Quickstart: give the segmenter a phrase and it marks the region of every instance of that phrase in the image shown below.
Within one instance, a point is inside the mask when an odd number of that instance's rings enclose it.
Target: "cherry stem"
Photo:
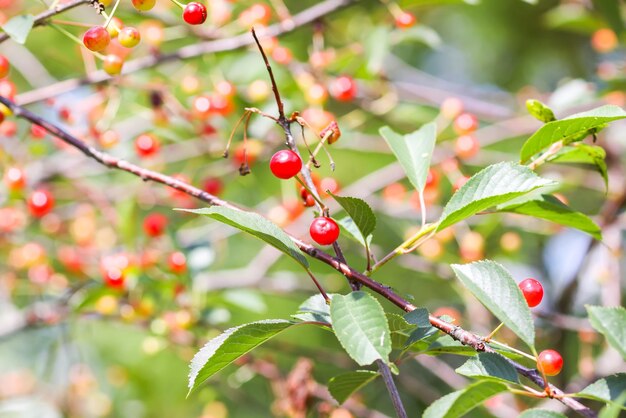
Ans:
[[[330,300],[331,301],[329,297],[321,285],[309,269],[305,269],[307,273],[314,283],[325,300],[327,304],[330,304]]]
[[[514,348],[503,343],[499,342],[495,340],[491,340],[487,343],[498,346],[507,350],[509,350],[515,353],[527,358],[536,362],[536,358],[535,357],[520,350]]]
[[[105,21],[104,28],[106,29],[110,23],[115,14],[118,7],[120,3],[120,0],[116,0],[116,2],[110,14],[107,18],[106,23]]]
[[[84,43],[78,38],[63,28],[55,24],[50,24],[49,26],[60,32],[71,40],[79,45],[84,47]],[[102,60],[104,61],[105,57],[104,55],[94,51],[89,51],[92,53],[97,57]]]
[[[265,64],[270,77],[272,88],[278,108],[279,118],[280,121],[286,121],[284,110],[284,106],[282,101],[280,95],[271,66],[264,50],[257,36],[254,28],[251,28],[251,32],[261,54]]]
[[[60,20],[59,20],[54,19],[49,22],[51,23],[59,25],[63,25],[81,27],[86,28],[90,28],[94,25],[79,22]]]
[[[369,273],[372,273],[376,271],[385,264],[397,256],[408,253],[416,249],[420,245],[434,234],[439,224],[435,223],[433,224],[425,224],[422,228],[391,252],[384,257],[374,265]]]
[[[489,335],[484,338],[485,342],[489,342],[494,335],[504,326],[504,323],[501,322]]]
[[[186,6],[185,5],[181,3],[176,0],[171,0],[171,1],[182,9],[184,10]]]

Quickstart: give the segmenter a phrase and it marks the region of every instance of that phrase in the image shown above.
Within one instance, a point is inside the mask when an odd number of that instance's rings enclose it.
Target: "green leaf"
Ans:
[[[479,353],[478,355],[467,360],[463,365],[456,369],[457,373],[468,377],[477,378],[483,380],[489,380],[498,381],[502,383],[519,383],[519,379],[515,368],[502,356],[496,353]]]
[[[456,418],[464,415],[489,398],[508,389],[507,386],[501,383],[489,381],[481,381],[472,384],[461,390],[456,391],[444,396],[433,403],[424,411],[423,418]]]
[[[362,199],[351,197],[342,197],[333,194],[329,191],[328,193],[335,199],[351,218],[361,234],[362,242],[366,244],[366,241],[372,234],[376,226],[376,216],[368,204]]]
[[[356,371],[345,373],[334,377],[330,379],[327,386],[329,391],[333,397],[341,406],[352,394],[360,389],[380,375],[377,372],[365,370]]]
[[[624,391],[615,401],[614,403],[609,403],[600,411],[599,418],[619,418],[621,413],[622,405],[626,404],[626,391]]]
[[[609,403],[615,403],[619,400],[619,404],[622,409],[626,409],[626,405],[622,396],[626,391],[626,373],[619,373],[602,378],[591,384],[574,396],[591,399]]]
[[[361,366],[368,365],[379,359],[388,362],[388,357],[391,351],[390,331],[384,311],[379,302],[369,294],[360,291],[344,295],[335,295],[331,302],[330,313],[334,330],[339,341],[348,354]]]
[[[545,123],[550,122],[556,120],[553,111],[548,106],[541,102],[533,99],[526,100],[526,105],[527,109],[532,116],[541,121]]]
[[[620,7],[620,2],[615,0],[593,0],[594,8],[599,11],[609,24],[613,30],[619,37],[624,29],[624,23],[622,19],[622,11]]]
[[[589,111],[573,115],[563,119],[547,123],[532,135],[524,144],[521,151],[520,158],[522,163],[528,162],[533,156],[555,143],[563,139],[566,144],[577,140],[582,140],[594,130],[602,127],[607,123],[621,119],[626,118],[626,112],[618,106],[611,105],[607,105]]]
[[[626,360],[626,310],[622,307],[606,307],[586,305],[591,325],[598,331],[603,334],[611,346],[617,350],[621,355]]]
[[[307,260],[287,234],[279,227],[259,214],[241,211],[225,207],[215,207],[196,209],[175,209],[177,210],[204,215],[248,233],[266,242],[294,259],[307,269],[309,265]]]
[[[431,326],[429,318],[429,313],[427,309],[423,308],[417,308],[409,312],[404,315],[404,319],[410,324],[416,325],[419,327],[429,327]]]
[[[229,329],[211,340],[195,355],[191,362],[188,385],[190,394],[210,377],[227,366],[240,357],[286,329],[294,325],[294,322],[283,320],[264,320],[243,325]]]
[[[20,44],[24,44],[30,32],[34,25],[35,17],[31,15],[20,15],[12,18],[3,25],[1,27],[14,41]]]
[[[367,61],[367,71],[371,74],[376,74],[380,73],[386,58],[389,51],[389,30],[384,26],[380,26],[372,30],[367,37],[364,45],[365,47],[365,53]]]
[[[529,409],[524,411],[520,414],[518,418],[567,418],[566,415],[554,411],[538,409]]]
[[[385,140],[403,168],[408,178],[411,183],[419,193],[423,192],[425,185],[436,138],[436,125],[432,122],[424,125],[418,130],[412,133],[405,135],[398,134],[388,127],[384,127],[379,130],[380,134]]]
[[[448,335],[445,335],[440,337],[429,346],[425,352],[425,354],[433,355],[448,354],[454,354],[459,355],[472,356],[476,355],[476,350],[471,347],[464,345],[458,341],[454,339]]]
[[[547,161],[555,163],[574,164],[582,164],[593,165],[597,171],[601,174],[605,184],[605,188],[608,187],[608,177],[606,161],[605,162],[606,152],[602,147],[580,143],[578,143],[570,147],[565,147],[559,152],[547,160]]]
[[[321,294],[317,294],[310,297],[301,304],[298,309],[298,314],[292,316],[302,321],[313,322],[319,322],[331,324],[330,308]],[[332,299],[336,294],[328,294],[328,297]]]
[[[534,190],[538,188],[555,184],[550,180],[541,178],[528,168],[511,162],[504,162],[489,166],[474,175],[455,193],[446,205],[440,218],[437,230],[441,230],[488,208],[505,203]]]
[[[348,216],[337,220],[337,222],[347,234],[348,237],[351,238],[368,249],[371,243],[372,235],[368,236],[366,242],[363,238],[361,233],[359,229],[353,220]]]
[[[593,222],[590,218],[583,214],[573,210],[552,196],[544,195],[541,199],[528,201],[518,204],[508,206],[498,207],[498,211],[525,215],[543,219],[565,226],[577,229],[589,234],[598,240],[602,240],[602,235],[600,227]]]
[[[516,282],[507,270],[499,264],[489,259],[468,264],[451,266],[457,277],[474,296],[502,322],[524,341],[529,347],[534,347],[534,326],[530,310]]]
[[[393,33],[392,42],[393,44],[397,44],[409,41],[419,42],[433,49],[439,48],[442,44],[442,40],[438,33],[433,29],[425,25],[421,24],[408,29],[400,30]]]

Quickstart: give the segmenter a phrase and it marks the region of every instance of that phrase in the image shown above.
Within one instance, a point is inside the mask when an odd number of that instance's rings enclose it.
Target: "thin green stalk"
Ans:
[[[58,31],[71,40],[81,46],[84,46],[83,42],[77,37],[63,28],[55,24],[50,24],[48,25]],[[97,52],[93,51],[91,51],[94,55],[101,59],[105,59],[105,56]]]

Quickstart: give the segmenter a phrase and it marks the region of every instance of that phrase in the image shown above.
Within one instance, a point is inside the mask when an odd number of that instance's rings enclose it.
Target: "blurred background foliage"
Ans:
[[[302,357],[313,361],[312,379],[323,384],[332,376],[355,368],[332,335],[320,329],[292,329],[211,380],[202,390],[185,400],[188,362],[204,341],[230,326],[265,318],[288,318],[315,289],[295,264],[256,241],[222,225],[175,211],[171,208],[202,206],[189,198],[121,172],[108,171],[49,138],[37,141],[29,125],[19,121],[12,136],[6,121],[0,126],[1,168],[22,167],[28,181],[24,190],[0,190],[0,417],[253,417],[290,415],[277,400],[277,388]],[[531,97],[547,101],[560,117],[605,101],[624,106],[624,50],[611,28],[621,36],[621,20],[602,6],[612,2],[540,0],[427,1],[405,0],[396,3],[363,0],[277,39],[293,57],[272,65],[288,112],[300,110],[313,126],[325,124],[320,109],[333,113],[343,131],[342,139],[330,149],[338,167],[333,174],[324,155],[317,177],[336,179],[340,194],[364,197],[378,212],[373,252],[381,258],[419,224],[419,208],[406,180],[377,132],[383,124],[407,133],[435,118],[441,131],[433,165],[439,180],[430,197],[428,215],[434,220],[457,180],[499,160],[515,161],[522,141],[540,125],[524,113],[523,101]],[[53,28],[34,28],[24,46],[8,41],[0,45],[0,53],[9,58],[18,95],[35,90],[40,96],[29,108],[112,154],[169,174],[181,173],[200,187],[210,178],[222,198],[256,210],[304,238],[312,213],[301,205],[295,184],[277,181],[268,170],[267,159],[282,143],[281,133],[270,121],[254,115],[249,127],[249,154],[257,154],[250,176],[240,177],[237,172],[243,129],[238,127],[231,159],[221,158],[226,141],[246,105],[276,113],[265,69],[257,49],[244,49],[167,62],[97,86],[87,85],[59,95],[45,88],[59,81],[83,76],[97,65],[93,58]],[[541,346],[559,348],[567,362],[556,383],[583,381],[615,369],[610,350],[576,317],[584,313],[583,303],[621,304],[620,259],[583,234],[525,218],[502,214],[479,216],[382,269],[375,277],[433,313],[442,307],[464,327],[485,335],[496,323],[453,279],[447,264],[486,257],[503,262],[519,280],[531,276],[542,280],[548,293],[539,309]],[[236,19],[252,2],[211,1],[207,28],[189,30],[169,1],[160,0],[152,13],[140,14],[125,0],[115,16],[143,31],[144,40],[127,59],[168,53],[213,37],[227,37],[247,31]],[[620,123],[603,132],[598,142],[608,150],[610,185],[606,193],[600,175],[582,167],[547,166],[541,174],[562,181],[559,193],[576,209],[597,217],[607,200],[622,192],[625,137]],[[398,379],[408,411],[418,411],[465,381],[451,371],[465,359],[445,356],[404,363]],[[394,415],[381,381],[373,383],[342,410],[322,396],[312,401],[308,416],[374,416],[362,407]],[[475,134],[482,150],[468,158],[457,158],[449,98],[456,98],[482,122]],[[206,118],[192,115],[195,96],[214,93],[224,79],[237,89],[228,110]],[[311,85],[327,86],[344,73],[356,79],[359,89],[355,101],[317,100]],[[101,260],[115,254],[125,256],[126,292],[103,286]],[[25,202],[31,191],[42,185],[52,191],[57,203],[52,213],[38,220],[28,215]],[[503,395],[471,416],[509,416],[530,400],[516,400]],[[45,10],[45,1],[0,0],[0,19]],[[147,131],[158,137],[162,148],[154,157],[141,159],[134,151],[134,138]],[[347,292],[345,280],[328,267],[312,262],[314,271],[329,292]],[[148,238],[141,225],[149,213],[163,213],[169,220],[164,236]],[[87,5],[63,14],[60,19],[99,25],[102,19]],[[416,15],[418,24],[405,30],[395,27],[391,10],[398,6]],[[357,243],[341,239],[349,263],[364,268],[363,250]],[[185,253],[188,269],[180,274],[172,272],[167,259],[174,250]],[[623,222],[604,232],[614,249],[623,239]],[[286,0],[285,5],[293,15],[319,2]],[[160,27],[165,41],[150,41],[149,26]],[[316,68],[311,56],[327,51],[327,62]],[[216,22],[220,5],[228,9],[231,17]],[[155,94],[165,101],[163,107],[153,107]],[[66,27],[79,37],[84,28]]]

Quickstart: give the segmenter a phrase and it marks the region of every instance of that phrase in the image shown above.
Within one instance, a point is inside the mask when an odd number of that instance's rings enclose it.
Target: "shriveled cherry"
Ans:
[[[206,7],[202,4],[198,2],[190,2],[184,7],[183,14],[183,18],[185,22],[191,25],[197,25],[201,24],[205,22],[207,17],[207,11]]]
[[[181,252],[175,252],[170,254],[168,258],[168,264],[171,271],[178,274],[183,273],[187,270],[186,256]]]
[[[519,283],[519,286],[526,301],[529,307],[534,307],[540,304],[543,298],[544,292],[542,284],[538,281],[532,278],[527,278]]]
[[[557,351],[550,349],[541,352],[538,357],[537,362],[537,368],[544,373],[549,376],[553,376],[559,374],[563,367],[563,359],[561,355]]]
[[[163,234],[166,228],[168,223],[168,219],[165,215],[158,213],[152,213],[144,218],[143,227],[144,231],[147,235],[151,237],[155,237],[159,236]]]
[[[273,155],[270,161],[270,169],[275,176],[281,179],[288,179],[293,177],[299,173],[302,167],[302,160],[294,151],[285,149],[277,152]]]
[[[317,243],[321,245],[331,245],[338,239],[340,232],[338,224],[331,218],[323,216],[314,219],[311,224],[309,232],[312,239]]]
[[[94,26],[87,30],[83,36],[83,43],[85,47],[92,51],[97,52],[104,50],[109,44],[111,39],[109,32],[104,27],[100,26]]]
[[[158,139],[154,135],[147,133],[138,136],[135,141],[135,149],[137,153],[140,157],[149,157],[155,155],[158,151],[160,147]]]
[[[338,101],[347,102],[352,101],[356,97],[357,93],[357,86],[355,80],[348,76],[341,76],[334,80],[330,87],[330,92],[333,97]]]
[[[32,193],[28,200],[28,207],[30,214],[38,218],[42,217],[49,213],[53,208],[55,203],[54,198],[51,193],[47,190],[43,189],[39,189]]]

